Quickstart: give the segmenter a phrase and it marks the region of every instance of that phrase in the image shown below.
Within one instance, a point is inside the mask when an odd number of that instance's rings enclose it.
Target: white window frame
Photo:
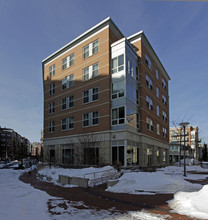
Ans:
[[[49,85],[49,95],[53,95],[55,92],[55,84],[53,83]]]
[[[165,81],[162,77],[162,86],[166,91],[167,87],[167,86]]]
[[[125,111],[125,106],[120,106],[122,107],[114,108],[112,110],[112,118],[111,122],[112,126],[116,125],[125,124],[125,115],[126,109]],[[124,117],[120,117],[120,110],[123,109],[124,115]],[[113,112],[117,113],[116,114],[114,119],[113,116],[114,118],[114,113]]]
[[[51,77],[55,75],[55,64],[53,64],[53,65],[49,67],[49,76]]]
[[[122,54],[114,58],[112,58],[111,63],[111,73],[113,74],[121,71],[124,70],[124,54]],[[123,62],[122,63],[118,63],[121,61],[118,59],[122,59]],[[115,65],[115,66],[112,65],[116,64]]]
[[[62,70],[64,70],[68,68],[74,64],[74,53],[71,54],[63,59],[62,60]]]
[[[53,133],[55,130],[55,122],[54,121],[50,121],[49,124],[49,133]]]
[[[62,79],[62,88],[63,90],[69,88],[71,88],[74,84],[74,74],[72,74]]]
[[[147,64],[149,69],[152,70],[152,62],[150,58],[146,53],[145,56],[146,64]]]
[[[112,83],[112,89],[111,95],[112,99],[115,99],[124,97],[125,95],[124,81],[122,80],[123,81],[119,81]],[[114,86],[115,89],[113,89]]]
[[[148,117],[146,119],[147,126],[147,130],[152,131],[154,130],[153,125],[153,120]]]
[[[49,104],[49,113],[52,114],[55,112],[55,104],[56,103],[52,102],[50,103]]]
[[[146,85],[147,85],[149,89],[153,90],[153,84],[151,79],[146,73]]]
[[[146,102],[148,109],[149,109],[153,111],[153,103],[152,99],[148,96],[146,96]]]
[[[82,119],[82,126],[85,127],[94,126],[99,124],[99,113],[98,111],[94,111],[92,112],[88,112],[90,113],[83,114]],[[86,126],[85,123],[85,122],[87,122]]]
[[[99,41],[98,39],[94,41],[87,45],[83,47],[83,59],[85,59],[99,52]]]
[[[156,95],[159,99],[159,89],[160,88],[156,87]]]
[[[156,79],[159,80],[159,72],[156,68]]]
[[[160,135],[160,126],[161,125],[157,124],[157,134]]]
[[[160,108],[157,104],[157,115],[159,118],[160,114]]]
[[[94,64],[83,69],[83,81],[87,81],[88,80],[96,77],[99,76],[99,63],[97,62],[98,63],[94,63]]]
[[[167,100],[166,96],[162,94],[162,101],[164,105],[167,105]]]
[[[72,95],[67,97],[66,97],[62,99],[61,105],[62,107],[61,106],[62,110],[64,110],[74,107],[74,95]],[[64,105],[67,107],[63,108],[63,106]]]
[[[69,130],[75,129],[74,128],[74,118],[72,115],[71,117],[65,118],[61,120],[61,127],[62,131]],[[65,129],[63,129],[63,124],[65,127]]]
[[[167,121],[167,113],[164,111],[162,112],[163,116],[163,121]]]

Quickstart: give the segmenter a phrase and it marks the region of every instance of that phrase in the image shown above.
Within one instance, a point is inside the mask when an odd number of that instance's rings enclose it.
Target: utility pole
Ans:
[[[183,146],[184,154],[184,175],[186,178],[186,166],[185,153],[185,141],[186,143],[185,139],[186,133],[185,135],[186,130],[186,126],[190,123],[186,122],[182,122],[181,124],[180,122],[180,126],[182,126],[184,131],[184,148]]]

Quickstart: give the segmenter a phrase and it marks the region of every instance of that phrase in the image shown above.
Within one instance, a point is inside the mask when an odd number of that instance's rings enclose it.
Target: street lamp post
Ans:
[[[182,122],[181,124],[180,122],[180,126],[182,126],[184,130],[184,149],[183,147],[184,153],[184,176],[186,176],[186,167],[185,154],[185,132],[186,126],[190,123],[186,122]]]

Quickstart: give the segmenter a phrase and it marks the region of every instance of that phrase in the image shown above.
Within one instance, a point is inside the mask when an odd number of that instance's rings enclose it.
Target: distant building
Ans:
[[[44,93],[44,138],[43,138],[45,158],[49,158],[57,164],[70,164],[74,165],[81,164],[87,165],[108,164],[125,166],[137,166],[146,167],[166,165],[169,163],[169,95],[168,88],[169,76],[145,35],[142,31],[127,38],[120,31],[111,18],[107,18],[72,41],[42,61]]]
[[[20,159],[24,158],[28,156],[29,146],[30,148],[30,142],[27,138],[23,137],[13,130],[14,129],[8,128],[4,128],[0,127],[0,159],[7,159],[5,158],[14,159]]]
[[[39,157],[37,158],[41,157],[41,153],[42,149],[41,143],[35,142],[33,144],[32,142],[31,152],[31,156],[34,157]]]
[[[192,158],[198,160],[200,156],[199,153],[200,155],[199,141],[200,143],[199,134],[198,130],[199,132],[198,126],[190,126],[186,127],[185,137],[186,155],[187,157]],[[170,162],[178,162],[179,158],[180,148],[181,145],[181,159],[183,158],[183,154],[184,138],[184,132],[183,128],[179,127],[175,127],[177,128],[170,128],[170,153],[169,151]]]

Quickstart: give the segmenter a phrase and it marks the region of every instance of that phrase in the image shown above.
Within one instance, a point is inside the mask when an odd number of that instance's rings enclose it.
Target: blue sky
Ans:
[[[188,121],[193,125],[199,125],[200,135],[204,141],[208,142],[208,57],[207,53],[208,49],[208,2],[184,1],[128,0],[78,0],[74,1],[68,0],[0,0],[0,126],[12,128],[23,136],[27,137],[31,142],[40,140],[40,131],[43,126],[43,91],[41,61],[48,56],[81,34],[107,17],[110,16],[119,28],[123,34],[127,37],[141,30],[143,30],[171,78],[169,85],[170,91],[170,125],[173,126],[172,121],[179,123],[182,121]]]

